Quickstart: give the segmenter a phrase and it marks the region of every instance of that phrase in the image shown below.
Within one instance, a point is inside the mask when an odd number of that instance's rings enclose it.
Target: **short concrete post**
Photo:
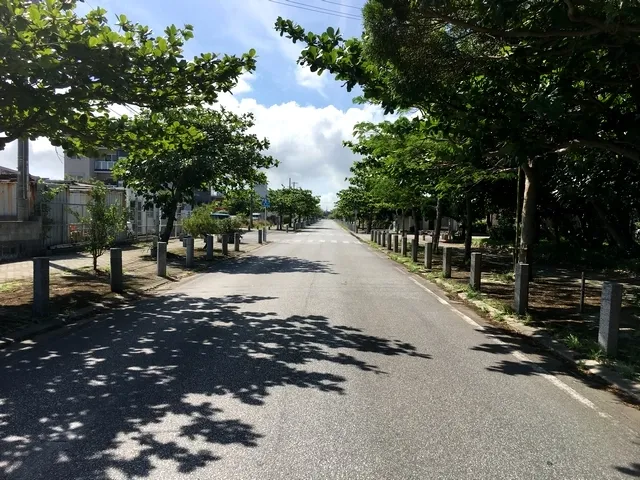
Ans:
[[[50,280],[49,269],[49,258],[45,257],[37,257],[33,259],[33,314],[37,317],[43,317],[48,314],[49,304],[49,284]]]
[[[382,231],[382,247],[385,247],[386,249],[387,243],[386,241],[387,237],[387,233],[386,231]]]
[[[167,242],[157,242],[157,275],[162,277],[166,277],[167,261]]]
[[[289,233],[289,224],[287,224],[286,227],[286,233]]]
[[[194,264],[194,241],[193,237],[189,237],[187,238],[186,247],[186,267],[188,268],[192,268]]]
[[[424,264],[426,269],[432,269],[433,251],[433,244],[434,243],[430,242],[425,244],[425,255]]]
[[[265,227],[263,227],[263,242],[267,243],[267,228]]]
[[[392,241],[392,236],[391,232],[388,232],[387,235],[387,248],[390,252],[393,248]]]
[[[240,233],[236,232],[234,235],[234,250],[235,252],[239,252],[240,250]]]
[[[401,251],[401,255],[404,257],[408,256],[407,255],[407,238],[404,234],[402,237]]]
[[[393,235],[393,242],[394,244],[393,249],[394,253],[398,253],[399,251],[399,236],[397,233]]]
[[[481,282],[482,260],[482,254],[478,252],[471,254],[470,280],[470,286],[473,290],[477,291],[481,291]]]
[[[262,230],[258,230],[258,243],[261,244],[263,243],[262,232]]]
[[[229,255],[228,254],[228,241],[229,237],[228,234],[223,234],[222,237],[222,254],[225,256]]]
[[[413,237],[412,242],[412,250],[411,248],[412,259],[413,263],[418,261],[418,239]]]
[[[514,307],[515,312],[519,315],[525,315],[528,307],[529,279],[529,264],[519,263],[516,265],[515,280]]]
[[[110,278],[111,290],[112,292],[121,293],[123,290],[123,281],[122,258],[122,250],[119,248],[110,248]]]
[[[207,234],[205,238],[206,244],[206,260],[213,260],[214,252],[213,248],[214,246],[214,236],[211,234]]]
[[[615,356],[617,352],[622,295],[622,285],[614,282],[603,282],[602,288],[600,314],[600,319],[598,337],[598,342],[608,356]]]
[[[452,251],[450,247],[444,247],[443,250],[443,274],[444,278],[450,278],[451,276]]]
[[[371,242],[373,242],[375,237],[375,230],[372,229],[370,233],[371,237]]]

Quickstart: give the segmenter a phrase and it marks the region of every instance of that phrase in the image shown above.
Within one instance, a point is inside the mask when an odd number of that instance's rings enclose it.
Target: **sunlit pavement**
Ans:
[[[220,264],[216,272],[198,275],[160,296],[96,319],[95,323],[69,334],[56,333],[0,354],[0,477],[27,479],[176,479],[297,479],[340,478],[349,479],[506,478],[610,479],[640,477],[640,416],[610,393],[592,388],[565,373],[557,361],[539,356],[498,331],[480,330],[451,308],[462,309],[432,294],[331,221],[323,221],[300,233],[268,235],[269,244],[247,257]]]

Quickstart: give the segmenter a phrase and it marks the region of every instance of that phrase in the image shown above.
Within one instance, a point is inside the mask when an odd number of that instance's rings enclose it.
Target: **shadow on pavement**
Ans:
[[[239,295],[216,298],[200,298],[172,295],[147,300],[126,308],[95,324],[54,341],[43,338],[43,344],[24,344],[0,355],[0,477],[33,479],[78,478],[104,479],[116,476],[125,478],[160,477],[165,473],[156,470],[159,461],[170,461],[180,473],[194,472],[222,457],[216,446],[232,444],[248,448],[256,447],[264,434],[215,403],[223,395],[227,406],[230,399],[252,408],[262,406],[271,388],[281,386],[313,389],[335,395],[345,395],[346,377],[318,370],[318,361],[338,364],[375,375],[384,373],[375,365],[358,358],[358,351],[388,356],[404,355],[430,359],[407,343],[369,335],[352,327],[332,325],[326,317],[316,315],[280,317],[269,310],[268,302],[277,298]]]
[[[500,341],[501,343],[491,341],[472,347],[472,350],[503,355],[509,354],[516,350],[520,351],[526,354],[536,354],[538,362],[533,363],[520,361],[516,359],[503,359],[488,368],[489,371],[511,375],[520,375],[529,376],[547,373],[554,375],[561,374],[570,375],[591,388],[600,389],[608,388],[607,384],[597,377],[584,375],[578,370],[576,366],[560,359],[546,351],[540,346],[535,344],[533,339],[525,336],[496,327],[485,326],[483,333]],[[633,398],[616,389],[611,391],[624,403],[638,404]]]
[[[636,477],[640,478],[640,463],[634,463],[627,467],[616,467],[616,471],[617,470],[623,474],[627,475],[631,477]]]
[[[300,258],[283,256],[248,256],[239,258],[233,262],[225,262],[215,266],[215,271],[220,272],[234,274],[261,274],[284,273],[318,273],[335,274],[329,262],[321,261],[308,260]]]

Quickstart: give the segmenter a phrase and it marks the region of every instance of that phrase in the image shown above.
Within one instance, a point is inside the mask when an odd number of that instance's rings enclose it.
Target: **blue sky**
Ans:
[[[101,6],[112,16],[124,13],[130,20],[146,24],[159,33],[168,25],[193,24],[195,37],[186,44],[186,58],[205,52],[240,54],[254,47],[258,55],[258,66],[254,75],[244,75],[233,94],[220,97],[220,104],[240,112],[252,112],[256,117],[255,133],[271,139],[270,153],[280,159],[280,166],[268,173],[271,187],[288,182],[289,177],[322,196],[323,206],[330,207],[335,199],[335,193],[342,188],[354,156],[340,144],[344,140],[350,138],[353,125],[360,121],[375,121],[383,119],[380,110],[372,106],[355,106],[351,100],[357,93],[349,93],[327,73],[320,77],[295,63],[302,46],[280,37],[273,27],[278,16],[294,20],[308,30],[321,33],[329,26],[337,28],[347,36],[360,36],[361,21],[295,8],[294,4],[282,5],[265,0],[99,0],[90,0],[79,9]],[[31,143],[32,174],[61,179],[64,174],[58,152],[44,138]],[[321,0],[296,0],[296,2],[357,16],[365,0],[330,0],[340,5]],[[0,165],[15,167],[15,145],[0,153]],[[276,0],[286,4],[290,0]]]

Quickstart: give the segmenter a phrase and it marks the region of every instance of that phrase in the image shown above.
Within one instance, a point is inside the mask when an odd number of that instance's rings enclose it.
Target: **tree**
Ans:
[[[94,146],[119,146],[119,135],[126,133],[127,119],[110,119],[108,108],[114,104],[128,104],[154,111],[161,111],[167,108],[214,102],[220,92],[230,92],[242,71],[253,71],[255,67],[255,50],[238,57],[206,53],[187,61],[183,56],[183,46],[194,35],[192,26],[177,28],[173,25],[166,28],[163,36],[154,36],[148,27],[130,21],[123,15],[118,15],[116,31],[110,27],[104,9],[96,8],[83,17],[75,14],[76,0],[50,0],[38,2],[27,0],[3,0],[0,5],[0,75],[4,80],[0,85],[0,151],[10,142],[19,138],[44,136],[69,151],[86,150]]]
[[[123,232],[126,227],[127,215],[126,209],[121,205],[107,205],[107,198],[108,188],[101,182],[97,180],[92,186],[88,193],[89,197],[89,201],[86,207],[87,211],[87,216],[82,216],[74,213],[79,222],[88,228],[88,234],[86,238],[86,250],[90,252],[93,258],[93,270],[97,271],[97,259],[103,254],[105,250],[111,246],[119,233]]]
[[[128,156],[117,163],[113,171],[115,177],[123,180],[126,185],[145,198],[147,207],[153,205],[161,208],[163,217],[167,219],[167,224],[160,236],[163,241],[167,241],[171,233],[178,206],[183,203],[192,203],[195,190],[213,188],[220,191],[245,185],[258,168],[268,168],[277,164],[276,160],[261,153],[269,147],[268,141],[246,132],[253,126],[253,117],[248,114],[239,116],[223,109],[215,110],[200,107],[169,110],[161,114],[146,113],[132,123],[143,130],[159,124],[163,133],[152,141],[140,143],[134,140],[127,146]]]
[[[320,73],[327,69],[350,89],[359,84],[363,92],[361,100],[380,104],[388,111],[411,107],[419,109],[425,119],[437,122],[439,131],[469,146],[471,165],[483,167],[487,172],[519,166],[525,177],[522,202],[520,260],[529,262],[539,227],[538,199],[546,194],[541,165],[566,161],[574,151],[588,156],[600,150],[619,162],[622,156],[637,162],[640,158],[640,120],[634,113],[640,97],[635,66],[640,62],[640,25],[627,19],[638,18],[638,7],[628,2],[587,2],[542,0],[538,2],[471,1],[429,2],[418,0],[368,0],[363,12],[365,31],[361,39],[344,39],[332,27],[318,36],[287,20],[278,19],[276,29],[293,40],[305,43],[299,62]]]

